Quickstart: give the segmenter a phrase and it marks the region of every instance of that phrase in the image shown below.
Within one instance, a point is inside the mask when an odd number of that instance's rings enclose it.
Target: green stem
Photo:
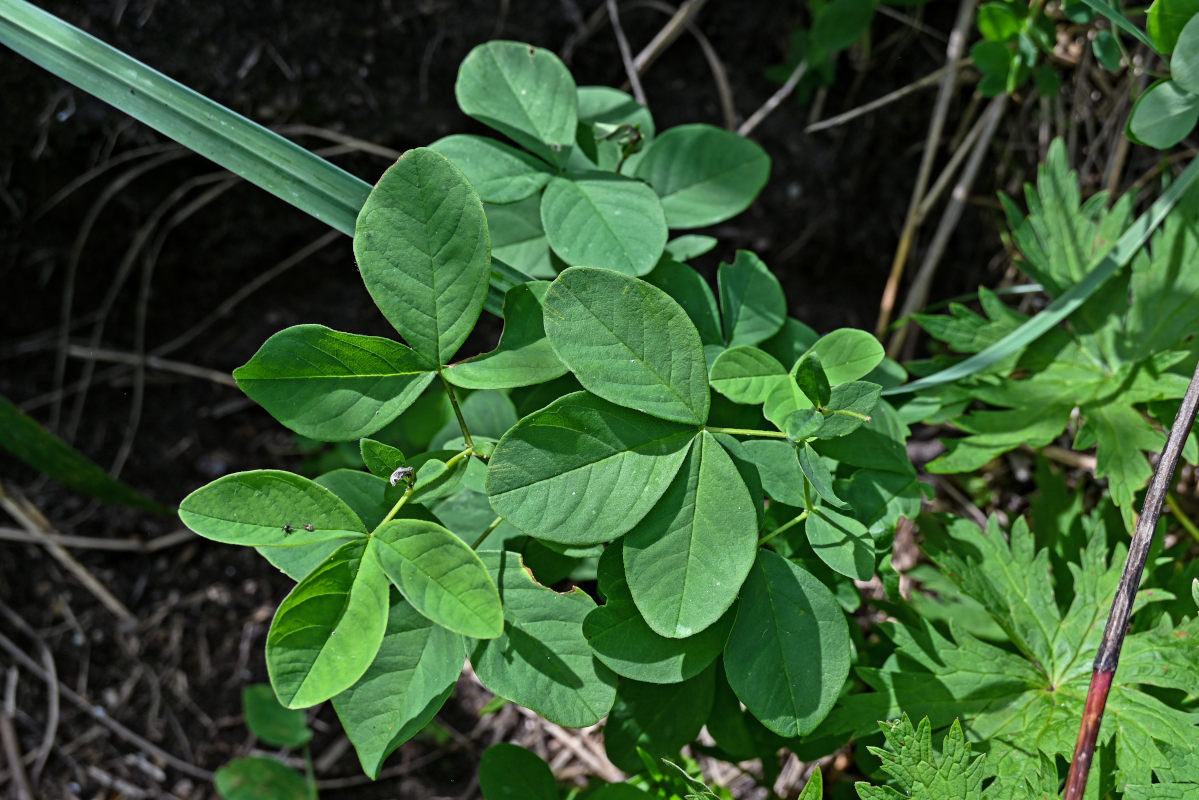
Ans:
[[[758,546],[762,545],[794,526],[808,517],[810,512],[805,509],[796,517],[772,531],[758,540]]]
[[[826,414],[840,414],[850,416],[854,418],[862,420],[864,422],[869,422],[873,420],[871,416],[844,409],[830,409],[826,410],[822,409],[822,412]]]
[[[1166,503],[1181,526],[1197,541],[1199,541],[1199,528],[1185,515],[1174,496],[1171,494],[1166,496]]]
[[[469,431],[452,386],[439,369],[438,373],[449,398],[462,432],[464,441],[468,449],[473,449],[473,441]]]
[[[787,439],[787,434],[777,431],[767,431],[750,429],[730,428],[706,426],[704,430],[715,434],[720,433],[732,435],[758,436],[756,437]]]
[[[405,492],[379,524],[376,528],[380,527],[393,519],[399,511],[406,503],[413,493],[415,489],[415,481]]]
[[[503,521],[503,517],[497,517],[485,530],[482,534],[471,546],[472,549],[477,549],[483,542]]]

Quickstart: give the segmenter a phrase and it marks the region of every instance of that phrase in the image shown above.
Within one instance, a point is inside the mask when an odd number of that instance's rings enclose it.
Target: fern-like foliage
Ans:
[[[925,420],[954,422],[967,436],[947,441],[948,452],[928,465],[931,472],[967,472],[1020,445],[1042,446],[1066,432],[1076,408],[1080,419],[1073,444],[1077,450],[1096,449],[1096,477],[1107,478],[1112,499],[1131,523],[1135,493],[1144,486],[1152,471],[1144,451],[1159,451],[1165,437],[1149,413],[1156,413],[1168,426],[1195,362],[1193,338],[1199,327],[1199,271],[1193,267],[1199,257],[1199,194],[1192,190],[1181,200],[1126,272],[1111,279],[1071,316],[1069,323],[1003,360],[986,373],[936,390],[942,406]],[[1039,172],[1036,188],[1026,186],[1027,216],[1010,199],[1004,198],[1013,243],[1022,256],[1021,266],[1053,299],[1080,280],[1110,248],[1130,221],[1131,199],[1125,195],[1109,209],[1105,193],[1081,201],[1076,174],[1068,169],[1064,144],[1056,140]],[[981,315],[957,304],[945,315],[917,315],[918,323],[955,353],[977,353],[1024,323],[1026,316],[1008,308],[993,293],[980,290]],[[991,408],[962,413],[980,402]],[[1197,455],[1192,443],[1188,459]]]
[[[889,748],[868,747],[869,751],[882,761],[882,768],[893,780],[895,786],[876,787],[862,781],[854,785],[860,800],[931,800],[945,798],[960,800],[983,800],[982,784],[986,774],[986,756],[971,754],[971,746],[967,743],[960,723],[956,719],[945,737],[941,755],[937,756],[932,747],[931,724],[926,716],[916,728],[906,712],[897,722],[881,724]]]

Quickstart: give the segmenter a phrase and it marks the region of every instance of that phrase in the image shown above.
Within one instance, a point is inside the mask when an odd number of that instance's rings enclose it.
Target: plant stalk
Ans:
[[[1199,405],[1199,365],[1190,382],[1149,486],[1130,546],[1127,558],[1093,667],[1093,674],[1086,699],[1076,747],[1063,794],[1063,800],[1082,800],[1108,695],[1117,667],[1122,644],[1127,633],[1133,603],[1160,515],[1185,441],[1194,423]]]
[[[445,377],[439,370],[439,374],[450,401],[463,435],[464,442],[468,450],[473,450],[474,446],[472,438],[452,386]]]

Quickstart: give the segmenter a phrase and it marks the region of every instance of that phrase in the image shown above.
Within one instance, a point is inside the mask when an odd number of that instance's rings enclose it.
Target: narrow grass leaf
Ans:
[[[470,653],[471,664],[480,680],[490,691],[529,708],[552,722],[565,727],[582,727],[595,724],[609,712],[615,697],[616,675],[595,659],[582,631],[582,621],[596,606],[594,601],[577,587],[567,594],[560,594],[535,582],[522,564],[518,554],[508,551],[487,551],[479,554],[499,588],[503,602],[505,625],[502,637],[477,642]]]
[[[710,399],[706,363],[699,334],[684,311],[668,294],[645,282],[607,269],[571,268],[554,281],[545,299],[545,331],[554,350],[587,390],[607,400],[666,420],[701,425],[707,418]]]
[[[433,623],[418,613],[392,589],[387,624],[378,653],[365,674],[351,687],[332,699],[333,708],[357,753],[365,774],[377,780],[383,762],[389,754],[424,728],[450,695],[462,670],[465,656],[461,637]]]
[[[693,636],[716,622],[731,607],[754,561],[757,544],[757,516],[750,494],[731,458],[710,433],[701,433],[673,482],[642,521],[624,539],[623,557],[628,584],[639,611],[653,630],[664,637],[679,638]]]
[[[565,164],[575,139],[577,119],[577,98],[575,82],[569,71],[555,54],[547,50],[512,41],[493,41],[475,47],[461,64],[455,86],[456,101],[465,113],[504,134],[551,164],[558,166]]]
[[[271,683],[281,702],[289,708],[303,708],[318,704],[349,688],[362,677],[376,656],[384,634],[389,606],[387,578],[365,541],[355,541],[341,547],[296,586],[280,604],[267,635],[266,661]]]
[[[809,733],[822,721],[832,707],[848,675],[850,652],[849,632],[845,617],[832,593],[811,574],[774,552],[761,548],[743,590],[738,614],[725,651],[724,663],[729,683],[745,706],[769,729],[785,737]],[[763,642],[774,643],[764,648]]]
[[[446,364],[474,328],[487,294],[490,274],[489,236],[486,218],[477,195],[461,172],[446,157],[423,147],[406,152],[381,178],[361,210],[353,248],[367,289],[385,316],[416,352],[436,364]]]
[[[564,544],[585,545],[615,540],[639,522],[667,488],[679,468],[696,433],[695,428],[650,417],[612,404],[582,391],[564,397],[525,418],[501,439],[490,461],[486,486],[493,509],[510,523],[539,538]]]
[[[68,487],[104,501],[160,513],[169,513],[167,509],[109,474],[105,470],[36,422],[5,397],[0,394],[0,446],[32,467]]]
[[[542,196],[540,208],[542,224],[551,248],[567,265],[607,267],[631,275],[643,275],[651,271],[664,251],[668,232],[660,201],[651,189],[641,182],[617,174],[602,172],[588,172],[571,178],[553,177]]]
[[[405,519],[386,522],[373,533],[371,545],[383,570],[416,611],[448,630],[477,639],[494,638],[503,632],[503,615],[498,591],[479,558],[463,540],[440,525],[422,520]]]

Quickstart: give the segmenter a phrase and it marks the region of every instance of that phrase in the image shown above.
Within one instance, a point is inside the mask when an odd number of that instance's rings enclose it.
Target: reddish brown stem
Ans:
[[[1121,648],[1128,629],[1130,614],[1163,504],[1171,483],[1183,445],[1194,422],[1199,404],[1199,366],[1197,366],[1186,392],[1147,492],[1130,546],[1126,562],[1094,664],[1094,672],[1087,696],[1075,751],[1063,794],[1063,800],[1081,800],[1093,758],[1101,721],[1110,688],[1117,668]]]

